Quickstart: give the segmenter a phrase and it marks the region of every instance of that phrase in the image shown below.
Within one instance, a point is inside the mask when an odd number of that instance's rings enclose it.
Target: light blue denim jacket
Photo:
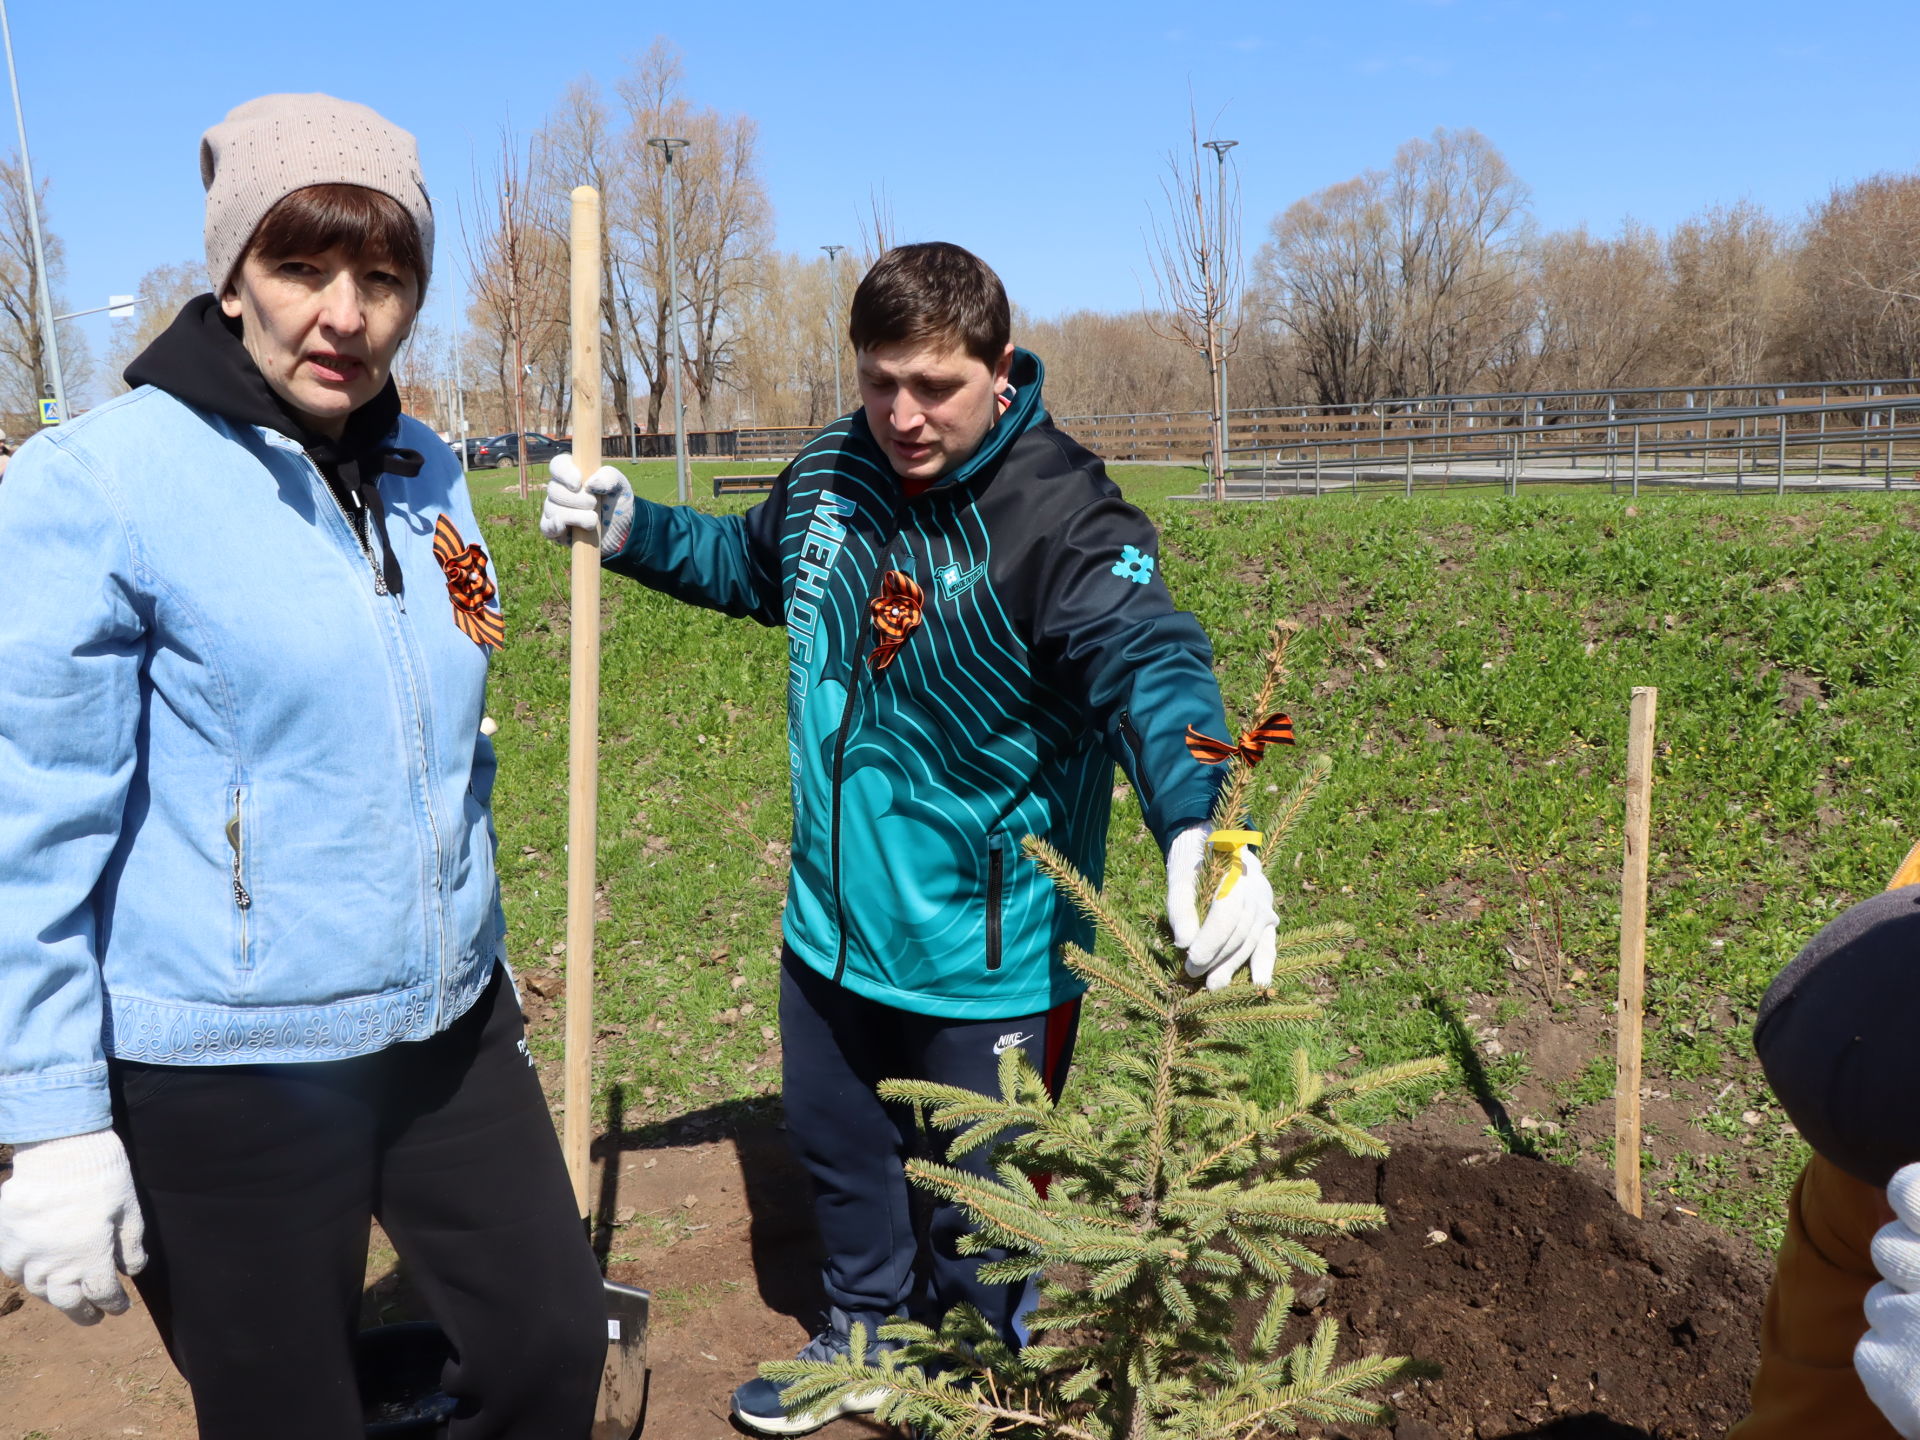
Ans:
[[[444,513],[467,545],[480,539],[462,471],[447,445],[405,417],[393,441],[427,457],[417,478],[382,477],[389,531],[404,575],[404,597],[377,594],[373,566],[316,467],[287,436],[210,415],[145,386],[23,446],[0,484],[0,1141],[21,1142],[92,1131],[110,1124],[105,1056],[179,1066],[349,1058],[440,1031],[469,1007],[504,954],[490,809],[494,751],[480,732],[489,654],[457,626],[446,576],[433,551],[435,524]]]

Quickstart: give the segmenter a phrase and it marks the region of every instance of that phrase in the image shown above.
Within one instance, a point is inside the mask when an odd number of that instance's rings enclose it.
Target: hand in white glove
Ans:
[[[98,1322],[104,1313],[119,1314],[128,1309],[129,1299],[115,1271],[135,1275],[146,1265],[142,1220],[124,1147],[114,1131],[102,1131],[15,1146],[12,1177],[0,1189],[0,1270],[83,1326]]]
[[[550,477],[539,523],[540,532],[555,543],[571,543],[574,529],[591,531],[597,523],[601,529],[600,549],[603,556],[615,555],[625,544],[631,532],[635,502],[632,488],[623,474],[612,466],[603,466],[587,479],[583,490],[579,471],[570,451],[555,455],[549,465]]]
[[[1888,1186],[1888,1198],[1898,1218],[1878,1231],[1872,1243],[1872,1258],[1883,1280],[1869,1291],[1863,1307],[1870,1329],[1856,1345],[1853,1362],[1867,1392],[1892,1427],[1907,1440],[1920,1440],[1920,1223],[1920,1165],[1910,1165],[1897,1172]]]
[[[1242,965],[1250,965],[1251,980],[1259,987],[1271,984],[1275,960],[1276,914],[1273,907],[1273,892],[1253,851],[1243,845],[1236,852],[1240,873],[1230,870],[1212,900],[1204,924],[1199,921],[1197,892],[1203,866],[1211,847],[1211,827],[1197,825],[1177,835],[1167,855],[1167,915],[1175,945],[1187,951],[1185,967],[1188,976],[1205,975],[1209,990],[1223,989]]]

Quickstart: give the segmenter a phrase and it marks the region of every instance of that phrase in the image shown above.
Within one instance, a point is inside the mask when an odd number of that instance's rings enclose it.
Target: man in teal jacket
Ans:
[[[805,1356],[845,1352],[849,1327],[904,1312],[928,1320],[965,1301],[1012,1339],[1022,1292],[978,1281],[980,1258],[956,1253],[965,1217],[941,1203],[915,1216],[902,1164],[925,1144],[908,1114],[877,1099],[879,1080],[912,1076],[994,1092],[999,1053],[1018,1046],[1058,1093],[1070,1057],[1081,985],[1058,959],[1063,942],[1091,945],[1090,927],[1018,851],[1024,835],[1044,836],[1096,882],[1103,870],[1114,761],[1120,762],[1169,861],[1169,916],[1191,973],[1222,986],[1243,963],[1270,980],[1275,916],[1256,857],[1241,850],[1247,875],[1197,923],[1194,891],[1221,769],[1187,738],[1228,734],[1208,643],[1195,619],[1174,608],[1159,567],[1156,530],[1106,476],[1100,461],[1053,426],[1043,406],[1041,362],[1012,345],[1005,290],[983,261],[938,242],[889,250],[863,279],[850,311],[863,407],[820,432],[779,476],[768,500],[737,517],[641,502],[611,466],[582,482],[569,457],[556,458],[541,527],[554,540],[599,523],[606,567],[673,596],[788,630],[789,738],[794,824],[782,975],[783,1097],[790,1132],[814,1181],[830,1317]],[[846,1411],[787,1416],[772,1382],[754,1379],[734,1394],[735,1417],[762,1434],[801,1434]]]

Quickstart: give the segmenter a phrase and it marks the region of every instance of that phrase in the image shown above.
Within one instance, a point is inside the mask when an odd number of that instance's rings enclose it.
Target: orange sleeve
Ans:
[[[1760,1362],[1752,1389],[1750,1414],[1729,1433],[1729,1440],[1893,1440],[1900,1439],[1867,1395],[1852,1365],[1853,1349],[1867,1328],[1862,1306],[1867,1292],[1878,1280],[1869,1249],[1875,1232],[1894,1217],[1882,1190],[1865,1184],[1815,1155],[1795,1183],[1788,1207],[1787,1228],[1763,1315]]]

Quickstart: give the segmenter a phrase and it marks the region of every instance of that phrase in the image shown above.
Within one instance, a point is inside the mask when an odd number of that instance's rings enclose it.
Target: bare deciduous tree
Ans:
[[[1219,400],[1221,366],[1237,347],[1239,303],[1242,279],[1237,180],[1228,190],[1223,209],[1218,179],[1203,160],[1197,122],[1190,109],[1189,137],[1185,150],[1169,152],[1162,181],[1162,209],[1153,216],[1148,256],[1160,300],[1159,310],[1148,312],[1157,332],[1204,357],[1213,422],[1212,467],[1215,498],[1224,498],[1228,440]]]
[[[1749,203],[1703,211],[1663,236],[1630,221],[1608,237],[1576,229],[1538,236],[1528,215],[1528,190],[1483,135],[1442,129],[1401,146],[1391,162],[1300,200],[1275,219],[1242,297],[1234,198],[1222,217],[1217,168],[1192,121],[1184,148],[1169,158],[1148,244],[1160,305],[1124,315],[1080,312],[1020,323],[1020,338],[1048,360],[1052,408],[1066,415],[1205,410],[1214,415],[1210,468],[1220,476],[1228,443],[1218,416],[1220,365],[1236,353],[1242,403],[1349,405],[1396,397],[1524,388],[1617,393],[1647,386],[1911,373],[1920,366],[1920,174],[1883,176],[1836,188],[1799,234]],[[565,191],[593,183],[604,198],[603,351],[616,423],[660,432],[676,328],[685,343],[684,382],[701,424],[821,425],[831,418],[833,358],[857,276],[901,236],[882,192],[841,265],[838,306],[822,259],[772,251],[771,208],[759,176],[755,122],[689,101],[678,53],[663,39],[628,64],[610,91],[586,77],[570,88],[522,157],[508,144],[487,189],[503,206],[472,259],[475,329],[463,351],[497,377],[501,428],[565,424]],[[665,135],[692,142],[676,159],[679,286],[668,287],[664,165],[647,141]]]
[[[524,436],[528,430],[527,383],[531,375],[536,384],[535,401],[555,417],[564,413],[566,394],[566,246],[558,239],[552,213],[557,204],[548,183],[529,184],[529,177],[544,176],[544,168],[505,132],[494,171],[483,180],[476,176],[474,193],[498,205],[497,217],[477,236],[464,231],[473,301],[468,312],[471,325],[493,341],[490,349],[503,409],[510,409],[514,431]],[[528,472],[522,440],[519,467],[521,497],[527,496]]]
[[[1835,189],[1813,214],[1794,262],[1794,297],[1790,347],[1798,374],[1811,378],[1906,376],[1920,371],[1920,174],[1876,176]]]
[[[1632,382],[1647,383],[1657,367],[1668,295],[1668,280],[1660,238],[1649,228],[1628,222],[1614,238],[1592,238],[1583,227],[1544,236],[1530,251],[1526,283],[1534,322],[1525,344],[1499,375],[1502,389],[1607,390]]]
[[[693,142],[681,175],[686,222],[681,229],[686,311],[692,343],[688,366],[700,406],[703,427],[711,426],[716,390],[731,382],[739,336],[739,309],[751,290],[758,260],[768,246],[771,211],[756,165],[757,126],[750,118],[705,112],[696,115],[690,128]]]
[[[1298,200],[1273,222],[1270,239],[1256,258],[1254,304],[1259,315],[1292,332],[1299,340],[1298,362],[1319,405],[1343,405],[1363,402],[1388,391],[1395,341],[1388,275],[1387,220],[1377,171]]]
[[[16,156],[0,159],[0,411],[7,429],[16,435],[38,427],[37,400],[53,394],[43,311],[39,302],[39,273],[34,259],[24,174]],[[63,377],[70,403],[76,402],[88,384],[93,368],[83,335],[68,322],[56,329]],[[50,293],[56,313],[63,307],[59,284],[64,275],[64,244],[47,223],[48,178],[40,178],[36,186]]]
[[[190,260],[155,266],[144,274],[136,292],[140,300],[132,322],[117,325],[109,356],[110,386],[116,393],[127,388],[122,377],[126,366],[171,325],[183,307],[193,298],[209,291],[205,261]]]
[[[772,252],[760,257],[738,312],[740,338],[734,356],[733,379],[745,401],[749,424],[820,427],[834,419],[834,351],[843,341],[847,284],[841,284],[837,307],[826,257],[809,257]]]
[[[1791,272],[1788,237],[1782,224],[1750,201],[1727,207],[1712,207],[1677,226],[1666,244],[1672,289],[1665,329],[1672,373],[1679,383],[1730,383],[1766,379],[1788,314]]]
[[[758,173],[757,128],[751,119],[694,106],[682,93],[683,74],[677,49],[658,39],[648,51],[631,64],[616,86],[624,126],[618,140],[620,187],[608,209],[611,294],[629,353],[648,384],[646,429],[656,433],[671,378],[674,326],[678,323],[686,361],[684,377],[707,425],[717,422],[738,356],[740,315],[748,303],[770,231],[771,209]],[[674,221],[680,266],[676,308],[667,275],[667,185],[662,155],[647,142],[658,136],[691,141],[674,159]]]
[[[627,340],[629,327],[622,324],[614,278],[618,256],[608,218],[610,207],[620,202],[622,191],[636,181],[626,168],[629,157],[623,138],[615,132],[603,94],[592,77],[584,77],[571,85],[537,137],[535,151],[548,183],[557,194],[583,184],[593,186],[602,196],[601,352],[615,421],[623,436],[634,433],[632,381]],[[564,224],[566,216],[556,207],[552,214]],[[563,246],[569,242],[566,235],[555,235]]]
[[[1211,409],[1205,377],[1195,372],[1190,351],[1182,343],[1166,338],[1166,324],[1141,312],[1114,314],[1080,311],[1049,320],[1023,322],[1015,338],[1039,354],[1047,366],[1047,397],[1049,408],[1059,415],[1080,416]]]
[[[1278,218],[1257,262],[1263,308],[1299,338],[1299,360],[1322,404],[1352,404],[1382,396],[1438,394],[1463,389],[1499,355],[1510,351],[1529,324],[1521,286],[1521,254],[1528,235],[1527,189],[1492,145],[1476,131],[1438,129],[1431,138],[1404,143],[1388,171],[1370,171],[1297,202]]]

